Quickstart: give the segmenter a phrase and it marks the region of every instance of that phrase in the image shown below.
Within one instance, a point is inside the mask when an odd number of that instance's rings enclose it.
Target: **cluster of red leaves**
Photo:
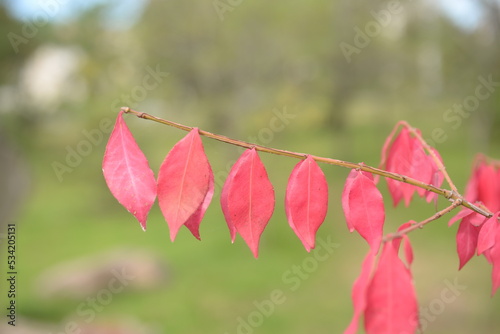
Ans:
[[[409,128],[403,123],[398,123],[384,144],[382,152],[382,158],[381,167],[388,171],[402,175],[408,176],[424,183],[439,187],[443,184],[444,176],[435,160],[443,161],[436,149],[429,147],[430,152],[426,152],[421,140],[414,135],[412,136]],[[387,178],[388,188],[393,200],[394,206],[397,206],[402,199],[404,199],[405,205],[409,205],[415,192],[421,197],[425,198],[429,202],[437,198],[437,194],[412,185]],[[393,138],[400,125],[404,125],[395,139]],[[420,136],[420,130],[415,129],[414,132]]]
[[[498,217],[500,216],[500,163],[488,159],[482,155],[478,155],[475,161],[472,174],[467,184],[465,195],[466,200],[477,205],[486,207],[489,211],[495,214],[489,219],[473,211],[466,208],[463,209],[449,221],[449,226],[460,220],[460,224],[457,233],[456,240],[459,259],[459,269],[462,269],[467,262],[475,255],[484,255],[487,260],[492,266],[492,293],[493,295],[500,286],[500,229]]]
[[[367,333],[373,334],[402,333],[414,333],[418,327],[418,306],[410,267],[413,261],[413,253],[409,239],[406,235],[383,244],[381,252],[379,251],[382,240],[385,215],[383,199],[371,174],[353,169],[347,178],[342,196],[342,204],[348,228],[352,233],[355,229],[369,244],[370,250],[363,263],[361,273],[354,284],[352,294],[354,309],[353,319],[344,334],[351,334],[357,332],[359,316],[364,315],[364,327]],[[412,130],[404,123],[398,123],[383,146],[381,164],[387,171],[413,178],[424,183],[440,187],[444,178],[436,159],[441,159],[435,148],[428,148],[428,153],[419,137],[419,130]],[[408,206],[415,193],[431,202],[435,194],[413,185],[387,178],[388,188],[395,206],[403,199]],[[402,239],[406,264],[397,256]],[[415,222],[411,221],[402,225],[400,230],[410,227]]]
[[[361,273],[354,284],[352,294],[354,309],[353,319],[344,334],[351,334],[357,331],[359,317],[364,314],[364,325],[366,332],[371,334],[394,333],[414,333],[418,328],[418,307],[410,267],[413,260],[413,253],[407,235],[384,244],[377,263],[376,257],[381,241],[384,218],[382,200],[370,174],[353,170],[347,180],[342,198],[347,224],[351,232],[355,230],[370,244],[370,250],[363,263]],[[464,197],[468,201],[484,207],[495,214],[489,219],[469,209],[465,208],[449,221],[449,225],[461,220],[457,235],[457,251],[460,261],[460,269],[476,254],[485,256],[493,268],[492,272],[493,294],[500,286],[500,229],[499,225],[500,207],[500,163],[491,161],[480,154],[476,160]],[[408,177],[439,188],[445,178],[440,169],[443,165],[439,153],[432,147],[425,148],[418,129],[411,129],[404,123],[399,123],[386,141],[383,148],[381,166],[388,171]],[[429,202],[436,198],[436,194],[410,184],[387,178],[388,188],[396,207],[403,198],[407,207],[415,192]],[[406,266],[396,254],[403,239],[406,262]],[[412,221],[400,226],[400,231],[417,223]],[[397,131],[402,124],[401,132],[396,136]]]
[[[193,129],[171,149],[161,165],[157,179],[125,123],[121,111],[107,145],[103,163],[104,177],[112,193],[119,202],[136,217],[145,231],[148,214],[157,197],[161,211],[169,227],[171,240],[174,240],[181,226],[185,225],[196,238],[200,240],[199,227],[214,194],[214,177],[197,128]],[[356,169],[349,172],[342,194],[342,206],[349,231],[359,233],[366,241],[370,248],[362,266],[361,274],[354,283],[352,294],[354,313],[351,323],[344,333],[348,334],[357,332],[359,318],[363,315],[365,331],[370,334],[415,333],[418,328],[418,307],[411,269],[414,254],[407,234],[383,243],[385,212],[383,198],[371,173]],[[238,232],[257,258],[260,238],[273,213],[275,205],[275,192],[256,148],[246,149],[233,166],[224,184],[221,195],[221,207],[229,229],[232,243]],[[493,267],[493,292],[500,286],[500,228],[497,223],[500,212],[500,164],[489,163],[486,158],[478,158],[465,195],[467,201],[480,203],[496,214],[488,219],[468,209],[463,209],[449,223],[461,220],[457,235],[457,247],[461,269],[475,253],[484,255]],[[292,229],[308,251],[314,248],[316,233],[326,217],[328,204],[328,185],[324,174],[312,156],[307,156],[293,168],[289,178],[285,199],[286,216]],[[426,145],[420,135],[420,131],[401,121],[388,137],[383,147],[381,167],[390,172],[408,177],[439,188],[444,180],[442,158],[435,149]],[[395,206],[403,200],[408,207],[415,192],[429,202],[436,198],[434,193],[408,183],[387,178],[388,188]],[[411,221],[402,225],[399,232],[417,223]],[[403,243],[404,261],[397,255]]]
[[[103,173],[108,186],[115,198],[130,212],[137,218],[145,231],[148,214],[157,197],[161,211],[169,227],[172,242],[182,226],[186,226],[196,238],[200,240],[199,227],[214,194],[214,176],[200,137],[198,128],[194,128],[170,150],[160,167],[157,179],[149,166],[146,158],[138,146],[124,121],[122,110],[119,114],[106,147],[103,163]],[[257,258],[260,238],[273,213],[275,204],[275,193],[264,166],[256,149],[247,149],[233,166],[221,192],[221,206],[229,229],[232,243],[238,232],[244,240]],[[314,248],[316,232],[325,219],[328,205],[328,187],[325,176],[315,160],[309,156],[300,161],[292,171],[288,184],[285,201],[286,213],[291,227],[308,251]]]

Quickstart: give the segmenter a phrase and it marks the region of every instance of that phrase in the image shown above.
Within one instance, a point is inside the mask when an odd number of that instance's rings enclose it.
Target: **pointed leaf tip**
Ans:
[[[128,211],[134,215],[139,222],[143,230],[146,230],[146,223],[148,214],[156,198],[157,191],[155,178],[153,172],[149,166],[146,157],[140,149],[127,126],[123,118],[123,111],[120,111],[106,147],[102,167],[105,180],[112,194]]]
[[[228,177],[223,187],[221,198],[221,204],[231,235],[233,242],[236,231],[240,234],[247,244],[256,258],[258,257],[258,251],[260,238],[273,213],[275,201],[273,186],[269,180],[265,167],[260,159],[256,150],[253,148],[245,151],[232,168]]]
[[[171,240],[174,241],[181,226],[186,226],[197,239],[200,239],[199,230],[199,226],[210,203],[214,192],[214,176],[210,165],[205,153],[198,129],[194,128],[172,148],[161,165],[158,177],[158,194],[159,204],[163,215],[169,226]]]
[[[328,185],[323,172],[314,159],[309,155],[305,160],[303,160],[296,165],[291,174],[288,182],[285,201],[286,214],[290,225],[292,229],[299,238],[308,252],[315,247],[315,239],[316,233],[326,217],[328,205]]]

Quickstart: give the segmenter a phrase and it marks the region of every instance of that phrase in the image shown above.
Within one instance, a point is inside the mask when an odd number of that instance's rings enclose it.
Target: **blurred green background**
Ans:
[[[475,153],[481,152],[500,159],[500,86],[500,12],[497,0],[449,1],[248,1],[240,0],[180,1],[61,1],[4,1],[0,1],[2,38],[0,42],[0,216],[3,232],[8,222],[17,224],[17,327],[6,326],[6,317],[2,314],[1,333],[341,333],[349,322],[352,311],[350,292],[367,247],[360,237],[347,232],[339,199],[348,170],[322,165],[330,185],[330,211],[317,239],[334,244],[329,254],[323,246],[308,254],[287,224],[283,208],[284,194],[289,173],[297,161],[290,158],[261,155],[276,190],[277,209],[262,237],[259,260],[255,260],[240,236],[232,245],[219,203],[220,190],[227,170],[241,153],[240,149],[204,138],[205,147],[218,181],[215,197],[201,226],[201,243],[184,228],[172,244],[167,227],[156,204],[151,211],[146,232],[112,197],[102,177],[101,162],[111,125],[122,105],[167,119],[228,136],[273,147],[377,165],[384,140],[396,122],[403,119],[422,130],[423,136],[440,151],[450,174],[459,188],[464,189]],[[413,269],[425,333],[495,333],[500,327],[500,296],[490,297],[490,268],[483,258],[476,258],[459,273],[454,240],[457,226],[448,229],[446,217],[411,235],[416,257]],[[155,172],[172,146],[186,133],[127,115],[125,119]],[[409,220],[424,220],[437,209],[418,198],[408,207],[393,208],[384,182],[380,183],[387,209],[386,233]],[[2,234],[1,275],[7,273],[5,238]],[[2,310],[8,303],[4,277],[0,286]],[[129,279],[117,280],[119,268],[126,268]],[[442,300],[450,290],[455,298]]]

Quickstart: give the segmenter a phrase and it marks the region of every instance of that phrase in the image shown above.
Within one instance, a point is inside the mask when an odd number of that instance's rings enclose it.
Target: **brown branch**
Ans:
[[[417,180],[404,175],[390,172],[360,163],[356,163],[311,155],[314,160],[328,164],[339,166],[347,168],[365,171],[373,174],[392,179],[419,187],[442,196],[451,201],[460,201],[460,205],[468,208],[488,218],[493,215],[489,212],[467,201],[456,191],[443,189]],[[230,138],[199,129],[200,135],[233,145],[248,148],[254,148],[258,151],[301,159],[305,159],[307,154],[267,147]],[[138,117],[174,127],[186,131],[190,131],[195,128],[187,126],[174,122],[156,117],[146,113],[133,110],[128,107],[122,107],[121,110],[125,113],[135,114]]]
[[[398,232],[386,235],[383,239],[383,242],[387,242],[397,238],[401,238],[404,235],[414,230],[423,228],[427,224],[440,218],[444,215],[450,212],[461,205],[462,205],[462,199],[456,199],[451,205],[440,211],[436,213],[432,216],[423,221],[414,224],[409,227]]]

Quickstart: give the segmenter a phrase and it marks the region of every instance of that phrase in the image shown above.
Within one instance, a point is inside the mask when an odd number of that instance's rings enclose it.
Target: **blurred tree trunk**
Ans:
[[[15,223],[15,217],[19,210],[20,206],[27,194],[29,183],[29,175],[27,167],[20,153],[16,150],[15,146],[10,143],[3,134],[0,127],[0,190],[0,225],[1,231],[5,231],[7,223]]]
[[[336,33],[332,34],[337,38],[332,42],[335,46],[331,63],[332,69],[331,73],[332,77],[332,90],[326,93],[330,96],[331,102],[327,116],[327,124],[329,128],[336,132],[343,132],[346,126],[346,112],[345,108],[353,93],[353,82],[355,79],[355,64],[349,63],[342,52],[339,52],[341,42],[352,44],[353,32],[353,28],[360,17],[356,16],[355,5],[355,1],[341,1],[337,9],[332,30]]]
[[[500,3],[495,0],[481,0],[485,15],[482,25],[479,29],[477,45],[478,49],[473,51],[478,58],[480,73],[477,74],[487,79],[491,75],[493,82],[500,83]],[[500,141],[500,134],[496,131],[500,126],[500,87],[496,87],[489,98],[481,102],[480,109],[472,124],[473,137],[475,142],[475,147],[481,147],[481,151],[488,151],[490,143]]]

